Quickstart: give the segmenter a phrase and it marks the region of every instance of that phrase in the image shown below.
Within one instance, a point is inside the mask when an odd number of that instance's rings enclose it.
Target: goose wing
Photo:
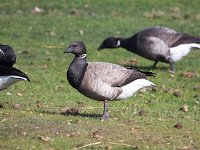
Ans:
[[[92,76],[97,79],[97,78],[108,84],[109,84],[113,87],[119,87],[129,83],[137,79],[144,78],[145,78],[146,74],[138,70],[123,68],[125,67],[115,64],[100,62],[94,62],[92,63],[88,63],[87,71],[89,71]]]

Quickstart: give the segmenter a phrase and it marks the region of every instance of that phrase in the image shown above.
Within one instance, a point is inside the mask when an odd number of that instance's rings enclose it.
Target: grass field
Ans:
[[[69,1],[65,0],[56,1],[22,0],[1,0],[0,5],[0,15],[1,19],[0,28],[0,43],[10,45],[15,49],[17,56],[17,63],[15,67],[20,69],[27,73],[32,83],[24,82],[18,83],[4,91],[1,91],[0,98],[0,149],[13,149],[26,150],[43,149],[54,150],[77,149],[179,149],[187,150],[200,149],[200,69],[199,65],[200,51],[196,49],[176,64],[177,72],[173,75],[168,72],[168,64],[159,63],[157,69],[152,70],[147,67],[154,63],[122,49],[114,50],[107,50],[100,52],[96,50],[103,39],[111,35],[127,37],[138,31],[147,27],[158,26],[164,26],[193,35],[200,36],[200,1],[194,0],[154,0],[150,1],[142,0],[73,0]],[[64,49],[74,40],[83,40],[87,48],[89,61],[103,61],[126,65],[136,65],[132,62],[137,61],[136,66],[142,69],[152,71],[158,74],[156,78],[149,79],[157,85],[157,90],[148,90],[145,92],[140,92],[127,100],[109,103],[109,112],[111,116],[111,120],[103,122],[99,120],[103,110],[103,103],[91,100],[81,95],[68,84],[66,77],[66,71],[74,56],[63,53]],[[41,12],[34,8],[36,7],[40,8]]]

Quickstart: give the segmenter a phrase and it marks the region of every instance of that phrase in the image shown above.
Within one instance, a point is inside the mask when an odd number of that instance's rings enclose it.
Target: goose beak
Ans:
[[[71,47],[67,47],[69,48],[65,49],[64,53],[71,53],[72,50]]]

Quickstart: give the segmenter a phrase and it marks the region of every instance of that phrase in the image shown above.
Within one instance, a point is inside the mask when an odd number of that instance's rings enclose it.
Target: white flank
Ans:
[[[116,99],[123,99],[133,96],[135,92],[136,92],[141,89],[146,88],[155,87],[155,84],[154,84],[148,80],[144,79],[138,79],[136,80],[135,80],[132,82],[122,87],[123,91]]]
[[[18,76],[0,76],[0,91],[5,89],[12,85],[13,84],[19,81],[26,80],[28,80],[26,78]]]
[[[179,60],[184,56],[185,56],[189,53],[192,48],[200,48],[200,44],[192,43],[188,44],[182,44],[175,47],[170,48],[170,56],[167,58],[173,62],[175,62]]]

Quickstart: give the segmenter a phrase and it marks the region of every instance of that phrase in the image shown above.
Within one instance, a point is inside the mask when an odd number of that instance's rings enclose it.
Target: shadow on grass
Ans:
[[[39,113],[47,114],[58,115],[73,116],[87,117],[88,118],[100,119],[102,115],[100,114],[95,114],[81,113],[78,111],[74,110],[74,111],[58,112],[48,111],[40,111]]]
[[[84,113],[80,113],[66,112],[68,113],[65,112],[60,114],[63,114],[61,115],[72,116],[78,116],[90,118],[100,119],[102,115],[98,114],[92,114]]]

